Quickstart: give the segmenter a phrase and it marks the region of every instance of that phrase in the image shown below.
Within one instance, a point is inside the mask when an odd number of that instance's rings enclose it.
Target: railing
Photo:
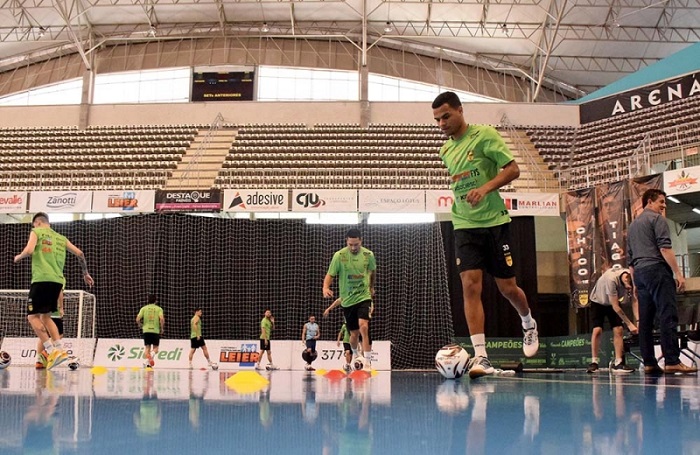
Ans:
[[[527,189],[532,190],[559,190],[559,188],[551,188],[547,177],[554,175],[549,171],[544,171],[537,162],[523,142],[519,132],[509,120],[505,112],[501,119],[501,124],[508,132],[517,152],[525,161],[527,168],[527,174],[531,177],[526,184]],[[520,187],[523,185],[517,185]]]
[[[200,179],[202,178],[201,173],[200,159],[204,152],[209,149],[212,137],[216,131],[220,130],[224,123],[224,119],[221,113],[218,114],[210,125],[207,134],[200,144],[192,158],[185,168],[179,179],[179,183],[183,184],[185,180],[194,180],[189,176],[193,171],[197,173],[195,177],[197,188],[200,188]],[[207,186],[211,180],[207,177]]]

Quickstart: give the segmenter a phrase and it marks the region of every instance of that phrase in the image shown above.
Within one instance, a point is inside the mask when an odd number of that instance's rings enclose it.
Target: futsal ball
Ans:
[[[302,353],[302,358],[305,362],[310,363],[312,363],[316,359],[318,355],[317,351],[312,351],[304,350]]]
[[[437,370],[447,379],[456,379],[462,377],[467,370],[470,357],[469,353],[458,344],[450,344],[440,349],[436,355],[435,362]]]
[[[9,353],[5,351],[0,351],[0,370],[7,368],[11,363],[11,357]]]
[[[363,370],[366,362],[365,358],[361,356],[357,356],[353,361],[353,367],[355,371]]]
[[[211,367],[214,371],[218,370],[218,364],[216,363],[211,363]]]
[[[80,366],[79,360],[77,358],[74,358],[68,363],[68,367],[69,369],[74,371],[78,369]]]

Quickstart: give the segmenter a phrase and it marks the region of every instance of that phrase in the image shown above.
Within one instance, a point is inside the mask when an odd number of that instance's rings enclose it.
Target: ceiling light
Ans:
[[[157,33],[157,29],[156,29],[155,25],[151,25],[146,33],[147,36],[150,37],[156,37]]]
[[[509,36],[510,34],[510,32],[506,23],[503,23],[501,26],[501,32],[504,34],[502,35]]]
[[[693,210],[692,211],[698,214],[700,214],[700,209],[699,209],[695,207],[691,209]]]
[[[261,32],[266,33],[270,31],[270,29],[267,24],[265,21],[260,29]]]
[[[673,196],[667,196],[667,198],[666,199],[672,202],[676,203],[680,203],[680,200],[678,199]]]
[[[390,33],[394,30],[393,29],[390,22],[388,21],[387,21],[385,26],[383,30],[385,34],[386,33]]]

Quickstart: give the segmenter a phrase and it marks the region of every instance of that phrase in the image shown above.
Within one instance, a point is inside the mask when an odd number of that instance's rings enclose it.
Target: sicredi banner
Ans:
[[[288,211],[289,205],[289,191],[276,189],[226,189],[224,192],[224,203],[223,207],[225,212],[284,212]]]
[[[220,371],[233,370],[252,370],[260,357],[259,340],[205,340],[211,360],[217,363]],[[131,367],[143,367],[146,362],[143,341],[139,339],[98,339],[94,364],[108,368]],[[176,340],[163,338],[160,343],[159,352],[155,357],[155,369],[189,369],[189,358],[190,340]],[[272,340],[271,345],[274,363],[280,370],[304,370],[306,365],[301,356],[305,348],[300,341],[282,340]],[[339,347],[330,341],[318,341],[317,346],[318,357],[312,366],[318,369],[341,369],[344,363],[342,343]],[[373,359],[372,368],[378,370],[391,370],[390,341],[373,341]],[[193,369],[207,368],[207,363],[201,350],[196,350],[193,360]],[[262,364],[264,368],[268,363],[266,353],[262,353],[263,357]]]
[[[92,211],[98,213],[147,213],[154,212],[155,208],[155,190],[111,190],[107,191],[93,191]]]
[[[0,213],[26,213],[27,209],[27,192],[0,192]]]
[[[359,212],[389,213],[396,212],[405,213],[420,213],[425,211],[425,192],[422,190],[359,190]]]
[[[357,190],[314,189],[296,189],[292,191],[292,211],[301,212],[322,212],[326,213],[333,212],[356,212],[358,199],[357,194]]]
[[[29,211],[33,213],[39,212],[54,213],[60,212],[77,213],[87,213],[92,211],[92,192],[84,191],[47,191],[43,192],[30,192]]]
[[[12,358],[12,365],[25,366],[34,366],[37,358],[37,338],[23,338],[5,337],[2,342],[2,349],[10,354]],[[64,338],[62,341],[63,349],[66,350],[69,356],[77,357],[81,366],[93,366],[93,353],[96,340],[93,338],[82,338],[78,339],[70,338]],[[65,364],[58,367],[65,368]]]
[[[672,195],[696,192],[700,190],[700,185],[699,181],[700,175],[700,166],[696,166],[692,167],[668,171],[663,172],[663,180],[664,190],[667,195]]]

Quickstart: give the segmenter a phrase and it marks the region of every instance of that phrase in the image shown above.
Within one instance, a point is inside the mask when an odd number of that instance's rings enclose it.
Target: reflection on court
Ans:
[[[282,371],[262,372],[263,382],[236,390],[228,385],[234,372],[191,370],[110,370],[94,376],[87,367],[74,372],[62,368],[49,372],[13,366],[0,372],[0,428],[4,429],[0,444],[1,454],[40,453],[239,453],[332,454],[353,453],[400,454],[561,453],[700,453],[700,384],[697,377],[646,377],[637,372],[624,377],[574,372],[446,381],[436,372],[380,372],[369,378],[328,377],[315,373]]]

